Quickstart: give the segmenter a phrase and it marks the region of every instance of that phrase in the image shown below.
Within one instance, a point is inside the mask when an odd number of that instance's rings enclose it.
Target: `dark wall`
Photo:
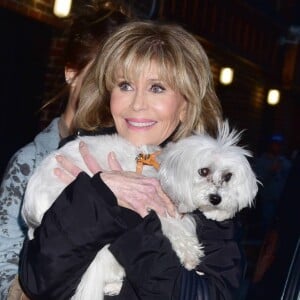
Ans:
[[[47,25],[22,16],[13,12],[0,8],[0,35],[1,39],[0,56],[1,72],[0,87],[1,95],[0,99],[1,107],[0,113],[1,129],[1,151],[0,174],[2,174],[7,164],[9,159],[16,150],[32,140],[35,135],[39,130],[38,120],[39,118],[38,112],[42,101],[41,97],[44,91],[44,76],[47,63],[49,47],[52,35],[51,28]]]
[[[289,156],[295,148],[299,149],[300,144],[296,128],[300,128],[298,118],[300,93],[300,48],[296,41],[296,37],[290,36],[288,18],[284,17],[285,13],[277,11],[270,6],[268,10],[261,6],[252,5],[253,1],[237,0],[232,1],[214,0],[164,0],[161,12],[162,18],[168,20],[176,20],[196,35],[206,50],[211,61],[218,94],[221,101],[225,117],[229,118],[231,124],[240,129],[246,129],[243,141],[253,152],[257,153],[262,151],[266,142],[273,133],[280,133],[285,137],[286,147],[286,152]],[[235,72],[233,84],[225,87],[218,84],[218,77],[221,68],[226,66],[232,67]],[[279,105],[271,107],[266,104],[267,93],[270,88],[278,88],[281,92],[281,99]],[[280,7],[283,8],[296,1],[281,1]],[[282,44],[282,39],[292,40]],[[267,2],[259,0],[254,2],[260,3]],[[293,8],[289,11],[293,14]]]

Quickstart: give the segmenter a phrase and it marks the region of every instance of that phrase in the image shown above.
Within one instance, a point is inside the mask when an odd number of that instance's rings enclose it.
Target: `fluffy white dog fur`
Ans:
[[[174,202],[179,213],[184,213],[183,218],[160,217],[163,232],[169,239],[182,264],[188,269],[193,269],[198,265],[204,253],[197,238],[195,224],[193,218],[186,213],[199,209],[207,218],[220,221],[230,218],[243,208],[251,205],[257,193],[257,181],[246,157],[251,155],[248,151],[237,145],[240,136],[236,131],[230,131],[226,121],[219,129],[219,135],[217,139],[204,134],[198,134],[184,139],[176,143],[170,143],[164,148],[159,156],[160,168],[157,174],[153,167],[145,166],[142,173],[146,176],[153,176],[159,179],[164,190]],[[28,235],[30,239],[34,239],[34,230],[41,223],[42,217],[65,187],[63,183],[53,174],[53,169],[58,166],[55,157],[58,153],[66,156],[87,173],[91,175],[78,151],[79,141],[83,140],[88,146],[91,153],[103,168],[108,168],[107,161],[107,154],[113,150],[124,170],[135,171],[136,165],[135,159],[140,152],[149,153],[159,150],[158,146],[146,146],[137,148],[117,135],[105,135],[93,137],[80,137],[47,156],[33,174],[28,184],[22,209],[22,214],[29,228]],[[119,293],[125,273],[108,249],[107,244],[96,256],[83,276],[75,294],[71,299],[103,299],[104,294],[114,295]]]

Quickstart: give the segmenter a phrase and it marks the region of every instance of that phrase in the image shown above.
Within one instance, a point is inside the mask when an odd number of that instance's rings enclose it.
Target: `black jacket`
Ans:
[[[35,230],[35,236],[33,240],[25,240],[20,259],[20,278],[21,286],[31,299],[68,299],[73,295],[82,276],[97,253],[105,245],[110,243],[110,250],[125,270],[126,276],[120,295],[112,297],[106,296],[105,299],[120,300],[153,300],[234,299],[239,285],[243,268],[243,258],[237,241],[239,229],[234,219],[220,223],[208,220],[199,212],[195,212],[199,240],[204,244],[205,256],[197,270],[206,274],[201,276],[194,271],[187,271],[181,265],[167,238],[162,234],[160,221],[154,211],[144,218],[132,211],[118,206],[115,197],[108,187],[101,180],[98,173],[92,179],[86,173],[81,173],[74,182],[67,187],[45,214],[40,227]]]

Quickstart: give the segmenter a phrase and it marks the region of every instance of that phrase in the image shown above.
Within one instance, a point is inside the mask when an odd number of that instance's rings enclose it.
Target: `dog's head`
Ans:
[[[161,166],[159,172],[159,179],[164,190],[175,203],[180,213],[190,212],[199,209],[207,218],[219,221],[231,218],[240,210],[252,204],[258,189],[258,182],[254,173],[248,161],[247,157],[251,156],[249,152],[243,148],[237,145],[241,135],[235,131],[230,131],[228,123],[226,121],[219,129],[219,135],[216,139],[204,134],[197,134],[183,139],[176,143],[169,144],[162,152],[160,156]]]

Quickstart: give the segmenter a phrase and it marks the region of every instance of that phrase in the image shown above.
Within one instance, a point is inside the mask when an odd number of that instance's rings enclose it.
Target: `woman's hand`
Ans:
[[[162,190],[159,181],[156,179],[143,176],[136,173],[123,171],[113,152],[110,153],[108,157],[108,162],[111,170],[105,172],[90,153],[87,146],[84,142],[80,142],[79,149],[85,163],[93,175],[101,171],[100,176],[104,183],[109,187],[116,197],[119,205],[133,210],[143,217],[147,215],[151,209],[160,215],[175,215],[175,209],[174,205],[168,197]],[[75,165],[65,157],[59,155],[56,158],[62,169],[58,168],[54,170],[55,173],[64,183],[69,184],[75,179],[82,170]]]
[[[61,155],[56,155],[56,159],[59,164],[61,168],[55,168],[54,171],[55,175],[62,181],[66,184],[70,184],[78,175],[82,170],[65,157]],[[99,164],[98,163],[90,153],[86,144],[82,141],[80,141],[79,146],[79,151],[85,163],[92,174],[95,174],[101,171],[103,171]],[[112,160],[110,157],[114,154],[110,153],[109,155],[109,163],[112,164],[110,167],[117,168],[121,169],[120,165],[115,163],[110,160]]]
[[[118,171],[102,172],[100,175],[102,179],[115,195],[119,205],[133,210],[143,217],[147,215],[152,209],[158,214],[164,216],[168,215],[175,216],[175,208],[173,204],[166,194],[162,190],[159,182],[157,179],[143,176],[133,172]]]

